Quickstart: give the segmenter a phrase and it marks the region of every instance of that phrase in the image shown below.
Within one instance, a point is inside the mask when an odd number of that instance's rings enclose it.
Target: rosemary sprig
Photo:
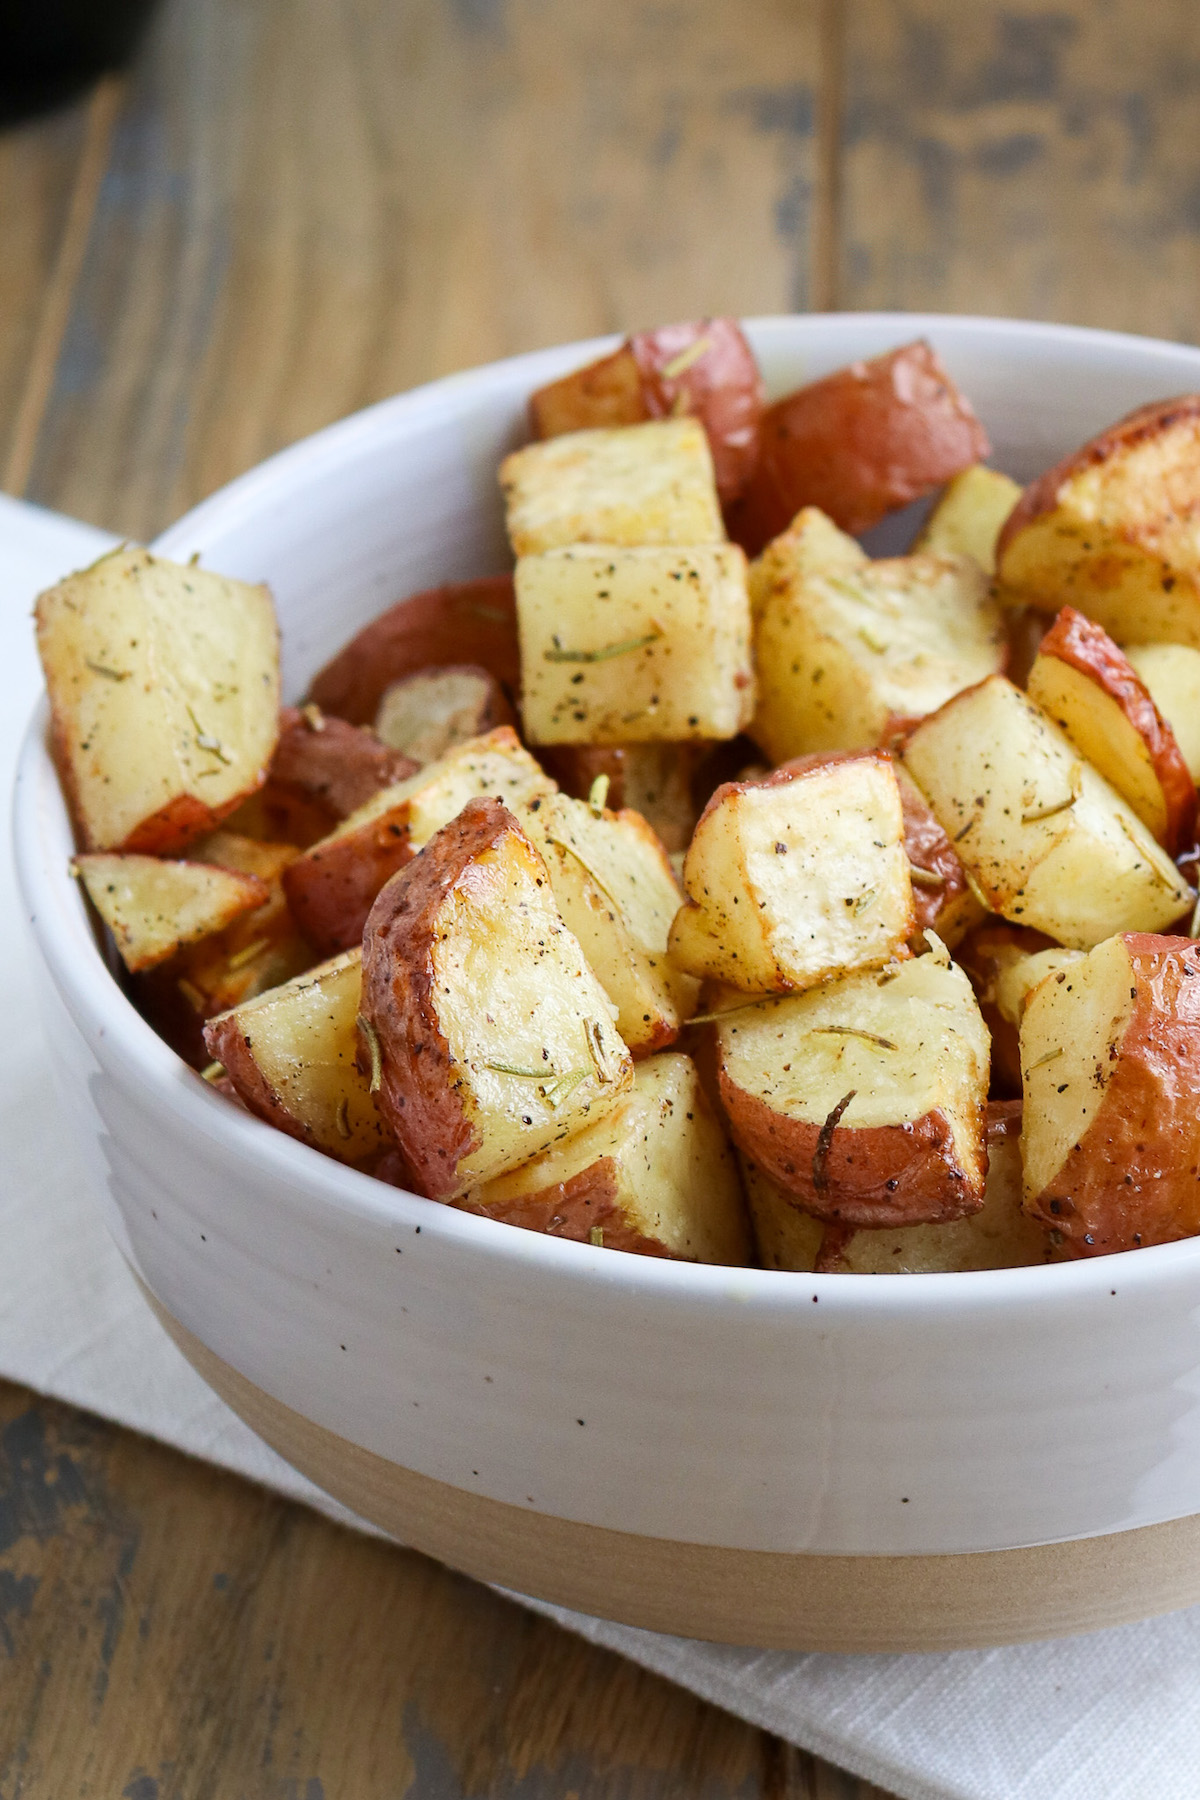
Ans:
[[[531,1070],[512,1065],[492,1062],[488,1062],[483,1065],[489,1071],[532,1080],[545,1081],[558,1079],[553,1069],[546,1067],[539,1070]]]
[[[663,636],[662,628],[655,626],[651,631],[641,636],[605,646],[595,650],[569,649],[562,647],[556,634],[552,641],[552,647],[543,652],[544,659],[552,663],[569,663],[592,664],[604,662],[648,647]]]
[[[373,1094],[380,1090],[382,1078],[382,1051],[378,1034],[372,1022],[360,1013],[356,1022],[359,1030],[367,1041],[371,1062],[371,1071],[369,1091]]]
[[[857,1090],[850,1090],[831,1110],[821,1128],[816,1149],[812,1161],[812,1180],[814,1189],[820,1194],[829,1187],[826,1167],[834,1133],[843,1115],[856,1096]]]

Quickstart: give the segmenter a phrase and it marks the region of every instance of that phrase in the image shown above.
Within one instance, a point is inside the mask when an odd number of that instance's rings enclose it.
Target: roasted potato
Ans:
[[[900,793],[903,815],[904,847],[908,863],[913,896],[913,936],[923,940],[926,929],[933,929],[949,949],[954,949],[967,932],[983,921],[986,911],[972,888],[961,860],[948,836],[902,762],[892,762]]]
[[[978,463],[955,476],[946,487],[913,544],[913,551],[937,555],[968,556],[990,576],[995,574],[996,543],[1000,531],[1022,494],[1022,489],[1012,478]]]
[[[122,546],[40,596],[36,604],[37,642],[49,693],[55,757],[83,848],[169,855],[178,852],[217,824],[264,781],[278,731],[279,651],[274,609],[268,590],[155,557],[141,547]]]
[[[633,1062],[613,1023],[611,1006],[555,905],[545,865],[514,817],[499,799],[474,799],[426,845],[423,854],[389,881],[371,909],[363,939],[362,1047],[380,1108],[422,1193],[433,1199],[450,1200],[524,1163],[608,1113],[633,1083]]]
[[[1178,742],[1132,665],[1104,630],[1071,607],[1064,607],[1043,639],[1027,681],[1027,692],[1128,804],[1171,856],[1192,844],[1196,819],[1196,787]]]
[[[490,792],[515,805],[554,790],[554,784],[506,726],[458,747],[414,775],[379,792],[328,835],[289,864],[282,878],[294,919],[311,943],[326,954],[358,944],[371,904],[388,878],[413,857],[437,830],[451,820],[470,797]]]
[[[879,967],[903,947],[913,927],[913,902],[900,795],[889,757],[878,753],[799,769],[784,769],[763,782],[727,784],[718,790],[703,813],[684,861],[683,884],[688,898],[671,927],[670,953],[678,967],[756,993],[804,989],[848,969]]]
[[[264,786],[225,821],[227,828],[243,834],[305,847],[321,839],[339,822],[381,789],[416,773],[419,763],[380,742],[374,732],[353,726],[311,704],[301,709],[285,707],[280,716],[280,734]]]
[[[515,725],[515,716],[498,681],[481,665],[459,664],[420,671],[391,684],[381,698],[374,729],[379,739],[417,767],[433,762],[455,746],[504,725]]]
[[[683,896],[662,844],[639,815],[630,811],[614,812],[560,794],[537,797],[517,813],[547,865],[555,898],[566,924],[578,940],[591,969],[617,1010],[617,1029],[635,1057],[662,1048],[676,1038],[683,1023],[696,1009],[699,983],[676,967],[667,954],[669,929]]]
[[[261,907],[270,895],[266,882],[256,876],[196,862],[167,860],[136,854],[97,852],[77,856],[72,867],[108,930],[128,970],[143,971],[169,959],[184,946],[225,928],[241,915]]]
[[[522,711],[527,739],[534,744],[612,744],[733,738],[749,720],[755,703],[745,560],[737,546],[629,547],[582,545],[523,556],[517,565],[516,584],[523,676]]]
[[[638,1063],[632,1087],[605,1117],[515,1170],[468,1191],[457,1204],[465,1210],[528,1229],[614,1249],[664,1257],[737,1266],[750,1261],[751,1246],[738,1174],[732,1151],[688,1057],[670,1052]]]
[[[983,1202],[987,1163],[984,1137],[989,1038],[968,980],[940,948],[877,972],[848,974],[799,996],[752,1003],[716,1021],[720,1090],[732,1136],[748,1158],[789,1191],[804,1210],[829,1223],[866,1229],[942,1222],[978,1211]]]
[[[361,1004],[361,951],[356,948],[209,1021],[204,1027],[204,1041],[211,1055],[219,1061],[239,1098],[258,1117],[342,1162],[357,1166],[369,1165],[390,1143],[366,1078],[357,1067],[358,1035],[356,1023]]]
[[[931,713],[957,692],[1004,668],[1007,649],[1002,617],[983,571],[970,559],[920,555],[873,561],[822,513],[809,507],[767,548],[751,575],[759,697],[749,732],[773,763],[816,751],[876,746],[895,717],[909,719]]]
[[[367,625],[319,672],[310,685],[308,698],[326,713],[359,725],[372,726],[384,694],[391,684],[429,667],[466,662],[484,667],[512,700],[519,688],[520,673],[512,576],[499,575],[446,585],[407,596]]]
[[[1020,1026],[1025,1093],[1022,1140],[1026,1210],[1054,1233],[1067,1255],[1089,1256],[1171,1241],[1200,1233],[1200,1108],[1200,945],[1188,939],[1129,932],[1108,939],[1073,966],[1041,982],[1028,996]]]
[[[1119,643],[1175,642],[1200,647],[1200,394],[1144,405],[1052,468],[1027,488],[1002,530],[997,548],[997,568],[1003,596],[1012,603],[1027,603],[1054,615],[1067,602],[1101,625]]]
[[[987,1178],[983,1207],[971,1215],[944,1223],[854,1231],[840,1245],[829,1237],[844,1237],[837,1227],[829,1228],[799,1209],[784,1189],[752,1165],[743,1161],[743,1178],[761,1260],[764,1267],[809,1272],[817,1265],[824,1244],[822,1267],[831,1272],[878,1274],[934,1273],[1032,1265],[1046,1260],[1048,1241],[1045,1231],[1022,1211],[1022,1173],[1017,1132],[989,1137]]]
[[[1200,650],[1185,644],[1127,644],[1124,653],[1148,692],[1159,713],[1173,732],[1193,782],[1200,780]]]
[[[703,428],[696,419],[678,418],[607,430],[579,431],[528,446],[509,455],[500,466],[500,480],[506,503],[509,538],[517,558],[580,544],[683,546],[716,545],[726,541],[710,453]]]
[[[1134,813],[1037,706],[1003,677],[997,676],[958,696],[910,731],[902,756],[988,906],[1013,922],[1038,928],[1069,948],[1087,949],[1119,929],[1161,929],[1178,919],[1195,898],[1174,865]]]
[[[990,447],[982,426],[929,343],[919,339],[869,361],[855,363],[789,395],[768,408],[761,423],[759,459],[742,498],[730,511],[730,533],[753,555],[784,529],[802,507],[819,507],[847,532],[863,532],[893,510],[927,493],[988,455]]]
[[[759,424],[764,406],[762,383],[755,358],[735,319],[713,318],[633,334],[617,351],[534,392],[529,403],[533,433],[539,440],[590,428],[613,427],[684,415],[697,416],[708,436],[719,496],[726,504],[739,496],[757,461]]]
[[[695,804],[692,783],[707,753],[706,745],[667,742],[605,746],[565,745],[539,747],[539,760],[567,795],[586,800],[597,792],[596,781],[602,781],[602,804],[617,812],[628,808],[642,815],[669,854],[686,850],[701,808]]]
[[[1005,979],[1008,971],[1048,948],[1063,956],[1081,953],[1064,951],[1047,934],[988,915],[981,924],[970,929],[955,949],[955,957],[970,979],[991,1039],[990,1095],[993,1101],[1018,1101],[1022,1091],[1017,1017],[1000,1012],[997,996],[1003,982],[1007,996],[1012,991]]]

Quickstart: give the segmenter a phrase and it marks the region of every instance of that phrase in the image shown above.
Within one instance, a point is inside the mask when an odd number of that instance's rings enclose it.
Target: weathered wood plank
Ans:
[[[837,296],[843,306],[924,308],[1062,319],[1185,339],[1200,336],[1200,139],[1194,127],[1200,80],[1200,14],[1190,0],[1157,0],[1154,6],[1070,0],[1016,7],[1003,0],[954,7],[943,0],[845,0],[846,86],[843,102],[842,243]]]
[[[587,0],[426,0],[399,8],[376,0],[272,0],[250,9],[233,0],[172,1],[147,49],[118,122],[88,252],[32,469],[31,494],[113,528],[147,536],[197,498],[279,446],[368,401],[447,370],[571,336],[706,311],[770,311],[810,302],[809,228],[815,173],[814,129],[821,50],[819,6],[760,0],[732,9],[722,0],[598,9]]]
[[[0,1383],[0,1792],[47,1800],[89,1793],[139,1800],[192,1800],[235,1794],[254,1800],[330,1800],[342,1795],[445,1800],[467,1795],[522,1800],[668,1799],[709,1800],[870,1800],[878,1792],[826,1768],[418,1556],[345,1531],[300,1507],[111,1426]]]

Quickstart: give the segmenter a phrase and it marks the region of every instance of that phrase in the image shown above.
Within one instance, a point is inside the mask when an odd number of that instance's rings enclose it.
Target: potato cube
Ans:
[[[989,1041],[970,983],[942,949],[877,972],[846,975],[797,997],[758,1001],[718,1021],[716,1028],[719,1088],[732,1135],[739,1148],[813,1215],[830,1223],[866,1228],[941,1222],[978,1211],[986,1189],[985,1109],[988,1087]]]
[[[953,477],[937,502],[912,547],[914,551],[937,555],[968,556],[990,576],[995,574],[996,539],[1023,491],[1010,477],[979,463]]]
[[[494,797],[471,800],[427,845],[423,854],[390,880],[372,907],[364,935],[362,1011],[378,1106],[398,1143],[419,1191],[434,1199],[451,1199],[526,1162],[611,1110],[633,1082],[633,1062],[613,1023],[610,1003],[555,905],[545,865],[511,813]]]
[[[750,1261],[749,1235],[735,1158],[688,1056],[668,1052],[637,1064],[632,1088],[603,1119],[516,1169],[468,1192],[457,1205],[469,1211],[535,1231],[635,1253],[736,1266]]]
[[[210,829],[263,782],[278,732],[279,686],[278,631],[268,589],[169,562],[138,547],[122,546],[40,596],[36,608],[38,646],[49,692],[55,755],[84,848],[162,854],[176,852]]]
[[[1155,706],[1172,730],[1194,782],[1200,781],[1200,650],[1187,644],[1126,644],[1124,654],[1146,687]]]
[[[745,560],[734,546],[599,548],[584,545],[523,557],[516,567],[517,602],[524,684],[522,705],[526,735],[533,744],[612,744],[733,738],[753,712],[754,694]]]
[[[726,542],[708,441],[701,423],[692,417],[615,428],[574,432],[530,445],[508,456],[499,467],[510,540],[518,558],[577,544],[696,546]]]
[[[954,694],[1003,668],[1006,654],[1002,617],[982,569],[967,558],[919,555],[873,561],[820,512],[809,507],[766,550],[752,573],[759,702],[749,731],[773,763],[815,751],[868,747],[879,743],[892,719],[920,717],[935,710]]]
[[[684,861],[683,880],[688,899],[671,928],[671,956],[680,967],[754,993],[803,989],[848,969],[880,966],[904,945],[913,924],[913,903],[900,794],[889,758],[876,753],[797,771],[783,770],[761,783],[729,783],[718,789],[702,816]]]
[[[79,855],[72,866],[105,925],[109,928],[126,967],[135,973],[165,961],[184,946],[225,928],[241,915],[263,906],[269,896],[269,886],[257,876],[195,862],[168,861],[143,855],[98,852]]]
[[[344,1163],[368,1164],[391,1144],[371,1094],[369,1080],[357,1067],[358,1035],[356,1023],[361,1003],[361,951],[356,948],[210,1021],[203,1030],[209,1053],[223,1065],[236,1093],[256,1116]]]
[[[990,908],[1014,922],[1035,927],[1070,948],[1087,949],[1118,930],[1160,930],[1179,918],[1195,897],[1172,862],[1130,808],[1035,704],[999,675],[952,700],[937,713],[913,727],[902,755]]]
[[[1072,966],[1039,983],[1026,1000],[1020,1034],[1025,1096],[1022,1143],[1026,1209],[1057,1235],[1068,1255],[1087,1257],[1200,1234],[1200,1108],[1200,946],[1191,940],[1128,932],[1110,938]]]

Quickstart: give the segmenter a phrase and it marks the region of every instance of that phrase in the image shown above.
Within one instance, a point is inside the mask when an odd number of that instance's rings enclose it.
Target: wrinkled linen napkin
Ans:
[[[670,1638],[526,1601],[567,1628],[640,1663],[713,1703],[911,1800],[1200,1800],[1200,1609],[1076,1640],[990,1651],[920,1656],[842,1656],[769,1653]],[[358,1529],[370,1530],[286,1465],[206,1388],[146,1308],[91,1199],[88,1172],[77,1163],[60,1128],[28,967],[31,954],[7,852],[0,862],[0,1018],[21,1024],[0,1038],[0,1375],[99,1414],[278,1490]],[[28,621],[33,594],[67,570],[87,563],[113,541],[104,534],[0,496],[0,800],[7,844],[12,772],[21,736],[40,684]]]

